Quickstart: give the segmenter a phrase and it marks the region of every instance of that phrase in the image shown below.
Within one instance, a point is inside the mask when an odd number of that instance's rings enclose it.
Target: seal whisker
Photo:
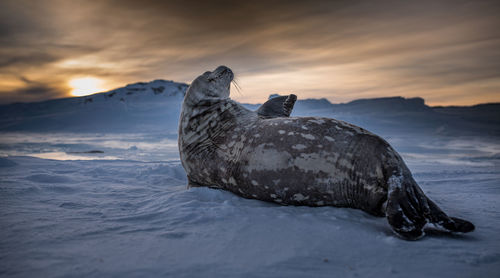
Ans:
[[[232,81],[233,84],[235,88],[240,95],[242,95],[241,90],[242,90],[240,85],[238,84],[237,79],[235,76]]]

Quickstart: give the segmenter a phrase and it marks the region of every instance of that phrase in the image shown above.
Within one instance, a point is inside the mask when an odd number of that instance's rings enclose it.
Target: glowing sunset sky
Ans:
[[[41,100],[71,96],[72,91],[82,94],[81,90],[106,90],[136,82],[163,79],[189,83],[199,74],[223,64],[232,68],[242,89],[241,93],[233,92],[233,98],[243,102],[263,102],[270,93],[296,93],[300,98],[325,97],[335,103],[364,98],[390,96],[423,97],[429,105],[466,105],[488,102],[500,102],[500,1],[227,1],[37,1],[1,0],[0,8],[0,103]]]

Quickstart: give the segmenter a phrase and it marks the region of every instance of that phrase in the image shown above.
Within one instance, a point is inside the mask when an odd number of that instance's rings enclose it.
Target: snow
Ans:
[[[80,120],[86,128],[79,130],[78,125],[57,130],[53,124],[63,119],[65,114],[49,113],[46,118],[50,128],[41,127],[43,112],[34,118],[19,112],[18,116],[2,121],[5,128],[0,129],[0,276],[7,277],[351,277],[498,277],[500,272],[500,142],[496,136],[484,136],[492,126],[484,124],[480,133],[449,136],[438,133],[421,133],[416,121],[403,123],[416,132],[397,132],[384,128],[388,118],[370,116],[378,125],[363,127],[388,131],[381,134],[400,152],[424,192],[449,214],[469,220],[476,225],[476,230],[468,234],[447,234],[435,229],[426,230],[427,236],[418,241],[403,241],[392,233],[385,218],[374,217],[359,210],[345,208],[281,206],[256,200],[244,199],[228,192],[206,188],[186,188],[185,173],[179,161],[176,139],[176,118],[149,129],[160,114],[149,118],[140,116],[149,124],[136,129],[141,122],[137,121],[128,126],[122,123],[118,130],[97,126],[92,130],[92,120]],[[139,97],[127,99],[125,121],[136,115],[147,115],[146,106],[152,105],[155,114],[167,101],[175,114],[180,99],[177,92],[157,104]],[[306,109],[294,113],[334,116],[331,111]],[[141,89],[151,83],[138,83],[120,92],[126,99],[128,89]],[[90,106],[78,102],[74,115],[80,115]],[[162,95],[146,90],[149,100]],[[95,111],[103,118],[107,105]],[[164,85],[166,81],[154,81],[154,88]],[[418,100],[411,100],[420,107],[424,104]],[[351,118],[367,123],[366,118]],[[112,118],[108,124],[117,122],[119,118]],[[327,100],[319,100],[326,108]],[[109,99],[101,94],[95,98]],[[310,100],[305,104],[314,105],[314,101]]]
[[[394,236],[384,218],[373,217],[359,210],[327,207],[320,208],[281,206],[255,200],[244,199],[227,192],[205,188],[186,189],[185,173],[174,150],[176,146],[168,140],[151,140],[146,133],[124,136],[119,140],[115,135],[94,136],[78,134],[33,135],[20,140],[21,133],[3,135],[2,154],[12,150],[4,145],[15,145],[15,141],[23,141],[24,151],[31,152],[36,148],[61,152],[83,148],[80,144],[85,141],[87,149],[104,149],[104,154],[78,153],[73,156],[96,156],[94,160],[68,160],[42,159],[31,156],[5,156],[0,159],[0,222],[3,226],[0,231],[1,275],[15,277],[38,276],[62,277],[143,276],[207,277],[329,277],[333,276],[352,277],[496,277],[500,271],[500,190],[499,143],[480,138],[450,139],[438,138],[395,138],[390,141],[403,155],[418,182],[427,194],[449,213],[472,221],[478,229],[467,235],[450,235],[434,230],[427,231],[427,237],[415,242],[404,241]],[[113,160],[97,159],[107,152],[116,156]],[[129,145],[137,146],[142,155],[134,155]],[[161,161],[156,152],[163,148]]]

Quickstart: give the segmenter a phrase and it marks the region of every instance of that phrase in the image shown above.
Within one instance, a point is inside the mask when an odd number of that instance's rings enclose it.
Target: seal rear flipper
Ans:
[[[424,236],[423,228],[428,222],[440,227],[449,232],[459,232],[466,233],[474,230],[474,225],[468,221],[458,218],[450,217],[445,213],[431,200],[427,197],[408,173],[403,179],[403,175],[393,175],[388,181],[388,196],[386,210],[386,216],[391,227],[394,232],[401,237],[408,240],[415,240]]]
[[[399,188],[394,188],[389,192],[386,210],[386,217],[393,231],[402,238],[408,240],[415,240],[419,239],[425,235],[423,229],[427,222],[426,219],[419,214],[419,210],[412,203],[405,191],[398,187]]]
[[[443,212],[433,201],[427,198],[427,202],[429,206],[429,214],[427,217],[430,223],[434,224],[450,232],[458,232],[465,233],[473,231],[475,227],[472,223],[466,220],[460,219],[461,218],[450,217]]]
[[[256,111],[259,117],[267,119],[271,118],[282,117],[289,117],[292,111],[294,105],[297,98],[295,94],[291,94],[287,96],[281,96],[270,99],[258,108],[260,109]]]
[[[460,232],[465,233],[470,232],[475,230],[475,226],[470,222],[466,220],[458,218],[452,217],[449,218],[454,221],[454,232]]]

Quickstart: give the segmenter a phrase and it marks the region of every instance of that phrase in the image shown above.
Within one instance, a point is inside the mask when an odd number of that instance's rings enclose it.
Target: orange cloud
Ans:
[[[500,21],[497,14],[500,4],[487,1],[379,1],[375,2],[329,1],[267,1],[263,2],[189,1],[70,1],[54,0],[41,2],[8,0],[0,2],[0,102],[29,101],[70,96],[69,80],[83,76],[94,76],[102,80],[111,88],[134,82],[163,78],[181,82],[189,82],[203,72],[222,64],[229,66],[235,71],[242,89],[242,94],[233,94],[236,99],[247,102],[263,102],[271,92],[293,92],[302,97],[327,98],[333,102],[342,102],[363,98],[401,95],[406,97],[423,96],[429,104],[465,105],[486,102],[500,101],[500,38],[497,31]]]

